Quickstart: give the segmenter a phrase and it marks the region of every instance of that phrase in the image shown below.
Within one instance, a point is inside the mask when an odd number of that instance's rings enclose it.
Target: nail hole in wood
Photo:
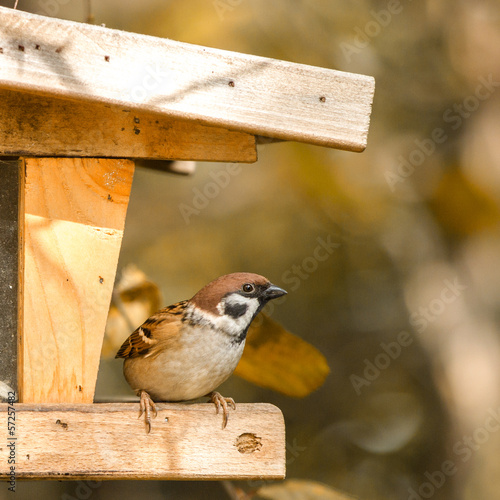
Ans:
[[[63,422],[59,419],[57,419],[56,422],[56,424],[61,426],[63,429],[67,430],[68,428],[68,424]]]
[[[228,84],[230,87],[235,87],[235,82],[232,80],[230,80]]]

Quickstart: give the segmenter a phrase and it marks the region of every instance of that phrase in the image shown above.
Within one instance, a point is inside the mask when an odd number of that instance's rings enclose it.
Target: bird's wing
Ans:
[[[185,300],[161,309],[150,317],[127,338],[118,351],[115,358],[132,358],[142,356],[151,356],[157,351],[159,346],[174,342],[180,331],[182,316],[189,301]]]

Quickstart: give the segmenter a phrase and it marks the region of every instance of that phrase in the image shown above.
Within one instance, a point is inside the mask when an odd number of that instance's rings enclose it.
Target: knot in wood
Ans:
[[[240,453],[248,454],[253,452],[258,451],[262,448],[262,438],[252,433],[243,433],[237,438],[234,444],[237,448]]]

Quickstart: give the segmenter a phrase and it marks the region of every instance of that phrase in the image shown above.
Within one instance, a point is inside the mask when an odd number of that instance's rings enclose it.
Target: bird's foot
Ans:
[[[215,403],[217,415],[222,407],[223,418],[222,425],[222,430],[226,427],[228,419],[229,414],[228,407],[230,407],[234,410],[236,410],[236,405],[233,399],[224,397],[219,393],[214,391],[207,395],[210,399],[210,402]]]
[[[155,404],[149,395],[145,390],[140,390],[137,394],[140,398],[140,412],[139,419],[144,412],[145,416],[145,420],[147,427],[147,432],[150,433],[151,429],[151,408],[155,414],[152,416],[157,417],[157,409]]]

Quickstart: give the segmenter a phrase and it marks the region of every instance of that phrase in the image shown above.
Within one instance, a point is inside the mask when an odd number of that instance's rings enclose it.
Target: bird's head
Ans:
[[[216,327],[240,340],[244,340],[250,323],[265,305],[271,300],[286,295],[286,291],[273,284],[265,277],[251,273],[235,273],[222,276],[211,282],[199,291],[189,302],[196,311],[206,315]]]

